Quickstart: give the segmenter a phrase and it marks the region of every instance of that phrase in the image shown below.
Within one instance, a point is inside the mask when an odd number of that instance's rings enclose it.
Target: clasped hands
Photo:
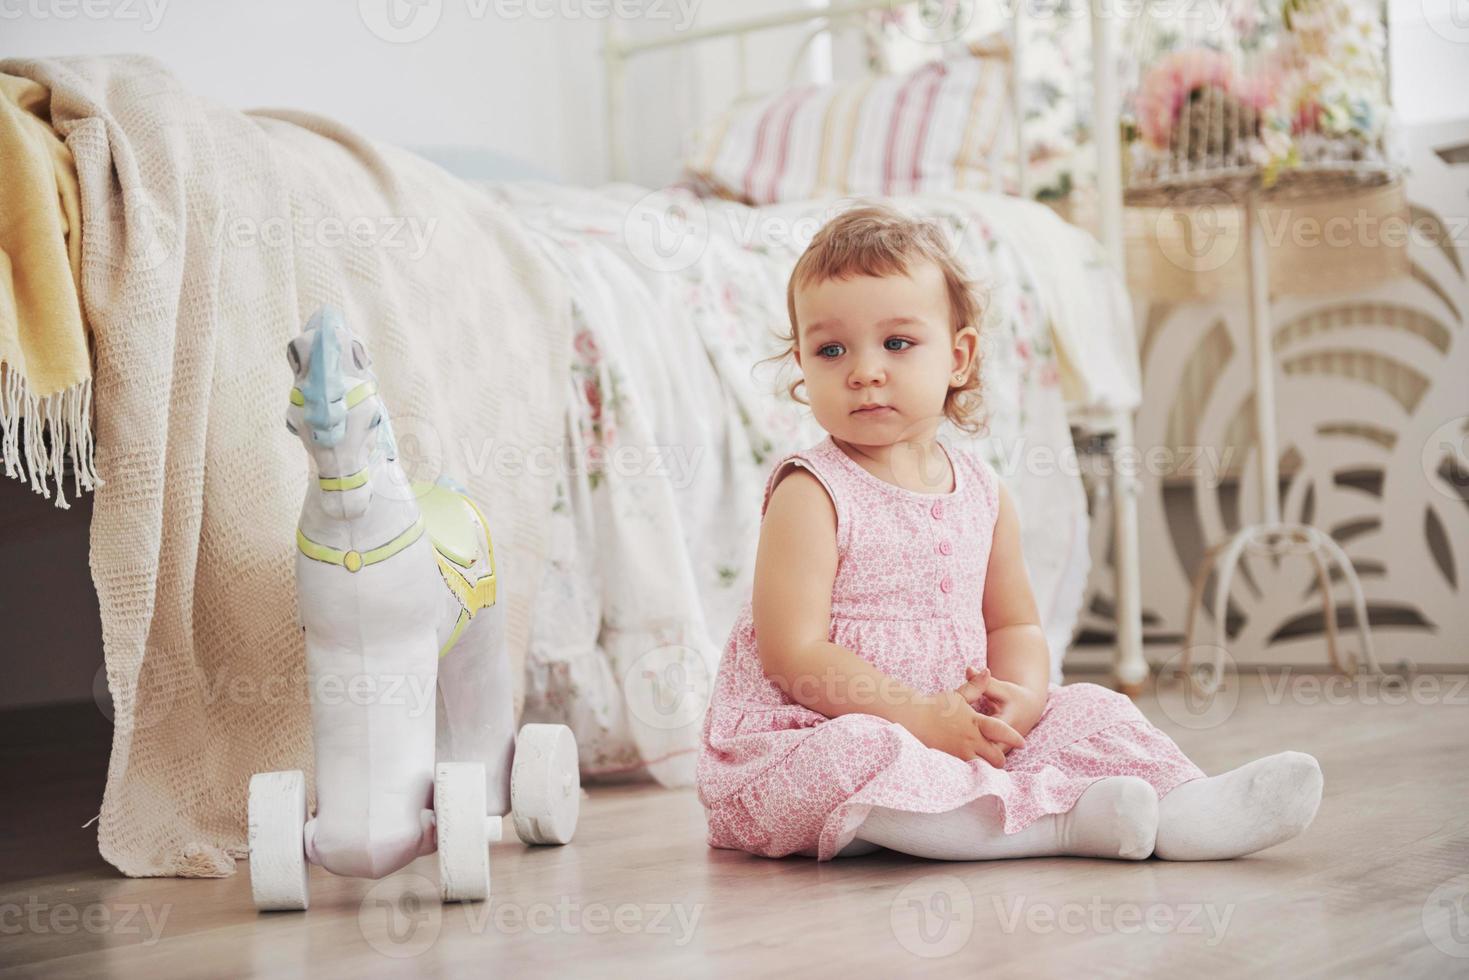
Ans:
[[[971,668],[966,671],[966,680],[958,689],[920,698],[915,701],[904,724],[924,745],[947,752],[964,761],[982,758],[996,768],[1003,768],[1005,753],[1024,745],[1024,736],[1032,730],[1044,712],[1045,698],[1029,688],[994,677],[987,668]]]

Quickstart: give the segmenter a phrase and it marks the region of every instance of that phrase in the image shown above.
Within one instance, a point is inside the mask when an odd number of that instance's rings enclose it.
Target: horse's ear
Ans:
[[[365,347],[360,340],[353,338],[352,343],[352,354],[354,362],[357,368],[361,370],[366,370],[371,364],[371,359]]]
[[[297,340],[295,338],[286,345],[286,354],[288,362],[294,374],[298,376],[301,374],[302,366],[301,356],[297,347]]]

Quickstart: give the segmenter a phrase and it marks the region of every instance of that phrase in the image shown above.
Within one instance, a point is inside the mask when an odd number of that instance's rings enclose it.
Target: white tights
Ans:
[[[1262,758],[1218,776],[1191,779],[1177,786],[1160,801],[1150,783],[1136,776],[1103,777],[1090,785],[1069,812],[1043,816],[1015,834],[1004,835],[998,800],[984,796],[956,809],[940,813],[918,813],[873,806],[851,843],[837,856],[854,856],[885,848],[915,856],[943,860],[982,860],[1060,855],[1135,860],[1154,856],[1168,860],[1211,860],[1238,857],[1293,838],[1309,826],[1320,804],[1323,782],[1318,762],[1304,753],[1288,751]]]

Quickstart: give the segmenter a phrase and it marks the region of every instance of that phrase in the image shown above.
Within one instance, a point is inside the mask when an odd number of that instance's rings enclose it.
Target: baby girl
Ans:
[[[775,463],[766,484],[753,590],[728,640],[703,730],[696,782],[713,846],[773,857],[797,853],[823,860],[885,848],[927,858],[966,860],[1058,855],[1121,859],[1212,860],[1248,854],[1300,835],[1317,813],[1324,781],[1315,758],[1288,750],[1209,777],[1123,695],[1091,683],[1051,684],[1048,649],[1024,563],[1016,507],[992,466],[938,433],[945,418],[966,433],[979,430],[978,297],[935,226],[879,206],[845,211],[820,231],[796,264],[788,288],[789,350],[804,377],[794,385],[828,437]]]

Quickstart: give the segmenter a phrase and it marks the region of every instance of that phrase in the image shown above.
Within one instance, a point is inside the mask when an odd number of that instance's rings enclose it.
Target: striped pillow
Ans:
[[[1016,192],[1014,173],[1015,147],[1009,64],[1005,58],[967,56],[927,64],[908,74],[867,78],[859,81],[795,87],[733,106],[710,129],[695,137],[683,163],[689,177],[715,195],[756,205],[842,195],[896,195],[955,189]]]

